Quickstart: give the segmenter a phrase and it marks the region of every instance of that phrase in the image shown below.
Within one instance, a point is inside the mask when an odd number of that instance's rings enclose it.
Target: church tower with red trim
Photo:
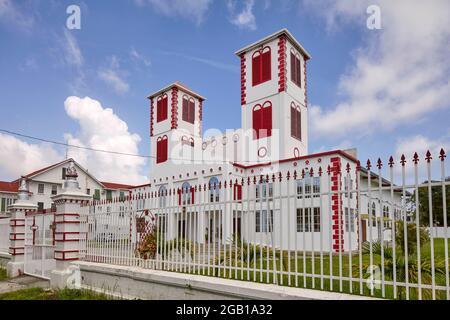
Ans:
[[[250,162],[272,161],[302,156],[308,154],[307,117],[307,92],[306,63],[311,57],[286,28],[275,33],[237,51],[236,55],[241,59],[241,98],[242,128],[246,138],[244,158]]]
[[[148,96],[150,102],[150,133],[151,171],[158,171],[158,176],[169,176],[173,171],[173,164],[191,164],[195,154],[194,148],[201,146],[202,140],[202,112],[204,97],[196,93],[180,82],[176,82]]]

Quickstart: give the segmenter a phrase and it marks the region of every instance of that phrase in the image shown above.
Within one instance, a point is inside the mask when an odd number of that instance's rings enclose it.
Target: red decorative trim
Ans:
[[[332,195],[332,202],[333,238],[333,249],[335,252],[344,251],[344,228],[343,217],[342,198],[341,194],[337,193]],[[333,157],[331,160],[331,187],[332,191],[337,191],[341,189],[341,158],[337,157]]]
[[[284,159],[277,161],[251,165],[247,166],[237,163],[233,163],[233,166],[243,169],[251,169],[251,168],[267,166],[272,164],[281,163],[291,162],[296,160],[309,159],[326,156],[333,155],[339,155],[346,158],[347,159],[354,162],[357,162],[357,159],[353,157],[341,150],[333,150],[335,151],[331,151],[320,153],[307,155],[295,158],[292,158]]]
[[[278,78],[279,76],[278,85],[279,85],[278,92],[282,92],[286,91],[286,39],[285,35],[281,35],[279,38],[278,45],[278,56],[279,54],[278,63],[279,61],[278,68]]]
[[[10,226],[13,227],[25,227],[25,219],[11,219],[10,222]],[[22,222],[24,224],[18,224],[18,222]]]
[[[242,53],[240,57],[241,59],[241,105],[245,105],[246,103],[246,68],[245,61],[246,61],[245,57],[245,53]]]
[[[178,127],[178,89],[177,87],[173,87],[172,89],[171,106],[171,129],[177,129]]]
[[[79,250],[55,250],[54,253],[54,259],[58,261],[72,261],[79,260],[79,258],[78,257],[74,258],[66,258],[66,254],[71,253],[79,253]],[[60,253],[63,256],[61,257],[57,257]]]
[[[154,99],[152,96],[150,99],[150,136],[153,137],[154,133]]]
[[[203,108],[202,104],[203,102],[200,98],[199,101],[199,136],[202,136],[202,116],[203,118],[202,110],[202,106]]]
[[[304,93],[305,101],[304,99],[305,107],[307,107],[307,101],[308,103],[307,96],[307,66],[305,56],[304,59],[304,69],[303,67],[304,73]]]
[[[13,256],[20,255],[24,255],[24,247],[9,247],[9,254]],[[22,252],[17,252],[18,250],[22,250]]]
[[[55,232],[55,242],[77,242],[81,239],[77,238],[70,238],[70,235],[78,235],[81,233],[79,232]],[[57,237],[60,235],[62,235],[62,237]]]
[[[12,241],[23,241],[26,239],[24,238],[19,238],[16,236],[21,235],[23,235],[24,237],[25,233],[10,233],[9,240]]]

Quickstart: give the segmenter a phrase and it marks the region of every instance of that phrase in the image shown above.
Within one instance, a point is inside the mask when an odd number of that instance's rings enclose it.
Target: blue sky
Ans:
[[[204,108],[204,128],[240,128],[240,108],[239,59],[233,54],[236,50],[282,28],[287,28],[313,56],[308,65],[309,129],[309,152],[315,152],[338,148],[358,147],[359,159],[386,159],[392,154],[433,151],[450,146],[450,86],[449,82],[450,62],[448,3],[436,1],[433,5],[412,1],[393,4],[388,1],[269,1],[152,0],[90,1],[22,1],[0,0],[0,67],[1,109],[0,128],[49,139],[132,153],[149,154],[149,111],[148,94],[178,79],[207,98]],[[0,134],[0,179],[9,179],[58,160],[65,154],[61,148]],[[134,183],[145,180],[149,164],[143,159],[126,160],[72,151],[89,168],[103,179]],[[382,30],[369,30],[366,26],[367,6],[374,3],[381,7]],[[66,30],[67,5],[78,4],[81,9],[81,30]],[[92,113],[75,110],[80,100],[65,101],[70,96],[87,97],[97,101],[99,118],[93,119]],[[111,108],[113,113],[105,113],[105,108]]]

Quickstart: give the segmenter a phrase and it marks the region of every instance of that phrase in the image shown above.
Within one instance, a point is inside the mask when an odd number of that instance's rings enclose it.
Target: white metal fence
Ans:
[[[8,252],[9,250],[9,227],[10,219],[8,218],[4,218],[6,219],[0,219],[0,252]]]
[[[34,276],[46,279],[50,279],[51,270],[55,269],[56,261],[54,258],[55,244],[55,239],[54,212],[50,210],[46,211],[32,212],[26,214],[25,221],[24,266],[24,273]]]
[[[411,164],[413,175],[407,175],[404,158],[397,165],[397,170],[391,158],[386,168],[379,161],[374,171],[369,161],[366,168],[358,167],[351,171],[348,166],[320,169],[315,172],[282,172],[271,175],[247,177],[232,181],[217,181],[213,183],[147,193],[106,202],[95,202],[83,208],[81,258],[87,261],[135,266],[218,277],[375,296],[394,299],[450,299],[448,235],[449,180],[445,176],[444,155],[442,152],[438,179],[433,180],[429,154],[424,163],[426,179],[419,184],[418,162],[416,156]],[[442,238],[431,237],[427,230],[430,225],[444,227]],[[393,184],[397,172],[400,183]],[[386,169],[388,180],[381,177]]]

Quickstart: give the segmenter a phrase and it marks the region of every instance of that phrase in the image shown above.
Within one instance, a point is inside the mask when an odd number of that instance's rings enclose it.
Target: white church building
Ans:
[[[379,181],[376,174],[370,173],[370,189],[367,169],[359,168],[356,150],[336,150],[314,154],[308,154],[308,140],[307,63],[311,56],[287,29],[283,29],[235,52],[240,61],[241,77],[241,127],[212,137],[204,137],[202,120],[206,98],[178,81],[149,95],[151,155],[150,184],[132,191],[137,198],[149,192],[158,195],[155,213],[159,216],[169,239],[182,235],[203,244],[214,236],[225,243],[237,232],[244,240],[263,244],[269,242],[283,249],[293,249],[296,245],[307,250],[317,250],[320,242],[323,250],[356,250],[359,238],[359,218],[361,222],[362,241],[381,237],[388,241],[393,219],[399,217],[402,203],[401,190],[386,180]]]

